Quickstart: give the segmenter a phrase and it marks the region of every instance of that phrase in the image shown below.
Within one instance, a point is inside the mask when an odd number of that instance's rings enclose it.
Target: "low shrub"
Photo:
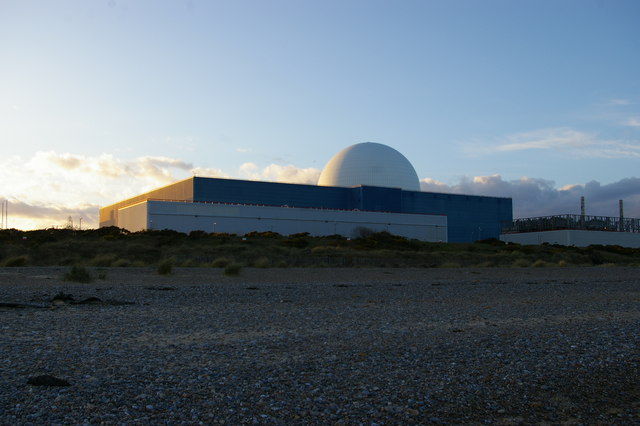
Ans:
[[[512,266],[517,267],[528,267],[532,264],[528,260],[523,258],[518,258],[520,259],[516,259],[512,264]]]
[[[126,267],[131,266],[131,262],[129,260],[121,258],[120,258],[113,262],[112,266],[117,267]]]
[[[216,259],[211,262],[211,266],[217,268],[223,268],[227,266],[233,262],[228,258],[224,257],[221,257]]]
[[[345,251],[341,248],[342,247],[321,245],[311,248],[311,253],[315,255],[338,255],[344,252]]]
[[[194,230],[190,232],[189,232],[188,236],[192,239],[199,239],[208,236],[208,233],[202,230]]]
[[[296,236],[291,236],[281,242],[285,246],[297,248],[304,248],[308,246],[309,245],[309,241],[307,237],[308,236],[299,236],[299,234],[294,235]]]
[[[485,244],[495,246],[504,246],[505,242],[500,240],[496,238],[489,238],[487,239],[477,240],[476,243],[481,244]]]
[[[161,275],[168,275],[172,273],[173,269],[173,261],[170,259],[165,259],[158,264],[157,273]]]
[[[29,264],[29,257],[25,255],[20,255],[18,256],[13,256],[8,258],[3,262],[3,266],[10,267],[20,267],[25,266]]]
[[[260,231],[253,231],[246,234],[245,233],[245,237],[252,238],[258,237],[259,238],[272,238],[276,239],[281,237],[282,236],[278,233],[270,231],[258,232]]]
[[[536,267],[544,267],[548,265],[544,260],[539,259],[535,261],[531,266]]]
[[[259,268],[267,268],[271,266],[271,262],[268,257],[262,256],[264,257],[260,257],[254,261],[253,266]]]
[[[241,270],[241,265],[238,263],[234,262],[229,264],[224,268],[224,275],[229,276],[237,276],[239,275]]]
[[[88,283],[93,281],[93,277],[89,271],[85,267],[77,265],[73,265],[69,271],[64,274],[64,280],[69,281],[84,283]]]

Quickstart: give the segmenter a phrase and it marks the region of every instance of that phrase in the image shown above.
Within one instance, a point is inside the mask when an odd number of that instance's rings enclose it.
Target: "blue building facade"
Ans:
[[[193,201],[267,205],[278,206],[319,208],[421,214],[446,215],[448,219],[448,242],[467,242],[482,239],[499,237],[502,223],[513,219],[512,212],[512,200],[507,198],[410,191],[392,188],[361,186],[351,188],[250,181],[193,177]]]
[[[512,200],[507,198],[410,191],[394,188],[368,186],[346,187],[335,187],[199,177],[193,177],[100,209],[100,226],[117,226],[117,210],[147,200],[187,201],[209,203],[221,203],[286,207],[331,209],[431,215],[446,215],[448,224],[448,242],[468,242],[489,238],[499,238],[502,223],[512,220]]]

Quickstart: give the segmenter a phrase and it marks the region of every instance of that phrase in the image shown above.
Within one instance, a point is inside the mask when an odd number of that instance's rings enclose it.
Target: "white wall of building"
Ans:
[[[271,231],[286,235],[308,231],[311,235],[328,235],[337,234],[351,237],[360,226],[376,231],[386,231],[392,234],[427,241],[447,241],[447,217],[442,215],[430,215],[301,208],[205,203],[147,201],[118,211],[119,219],[123,227],[132,231],[147,229],[171,229],[182,232],[198,230],[242,235],[252,231]]]
[[[617,245],[625,247],[640,248],[640,233],[576,230],[555,230],[553,231],[529,232],[524,233],[502,234],[500,240],[507,242],[530,245],[535,245],[544,243],[583,247],[596,244],[601,245]]]

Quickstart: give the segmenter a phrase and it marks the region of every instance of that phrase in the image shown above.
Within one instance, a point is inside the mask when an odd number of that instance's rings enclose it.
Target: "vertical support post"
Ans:
[[[623,204],[623,200],[619,200],[619,231],[624,231],[624,219]]]

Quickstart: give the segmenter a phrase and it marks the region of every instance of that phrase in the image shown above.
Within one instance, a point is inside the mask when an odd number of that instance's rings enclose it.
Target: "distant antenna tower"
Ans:
[[[69,229],[73,229],[73,220],[71,216],[69,216],[68,219],[66,228]]]

